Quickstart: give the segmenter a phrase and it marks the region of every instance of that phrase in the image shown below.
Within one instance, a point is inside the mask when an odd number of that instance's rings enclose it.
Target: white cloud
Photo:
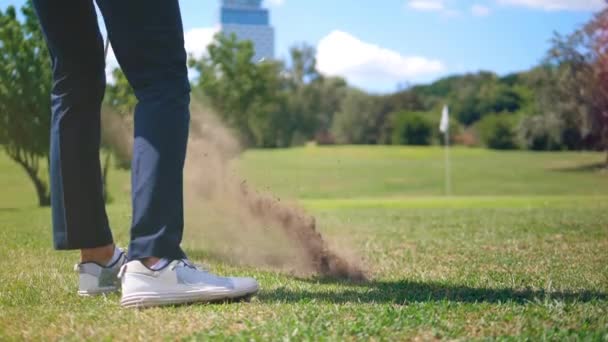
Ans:
[[[474,4],[471,8],[471,13],[472,15],[481,17],[489,15],[491,11],[490,8],[479,4]]]
[[[498,0],[499,3],[503,4],[520,6],[551,11],[567,10],[576,11],[593,11],[601,9],[606,6],[605,0]]]
[[[208,27],[206,28],[195,28],[188,31],[184,33],[185,47],[186,50],[190,56],[190,54],[196,58],[200,58],[207,53],[207,47],[213,40],[214,35],[219,31],[219,27]]]
[[[445,68],[442,62],[417,56],[405,56],[395,51],[362,41],[346,32],[336,30],[321,39],[317,47],[317,57],[318,69],[324,74],[334,76],[342,76],[357,86],[368,89],[381,89],[390,90],[398,83],[442,72]]]
[[[443,0],[410,0],[407,4],[409,7],[415,10],[424,11],[441,11],[445,9],[444,5],[442,1]]]
[[[207,47],[213,42],[214,36],[221,29],[218,27],[209,27],[205,28],[194,28],[184,33],[185,48],[188,55],[198,59],[206,55],[207,55]],[[197,71],[189,68],[189,78],[192,80],[199,76]]]
[[[446,17],[460,17],[462,13],[459,9],[451,8],[446,5],[446,1],[442,0],[410,0],[406,2],[406,8],[408,8],[416,11],[427,12],[431,12],[438,13]]]

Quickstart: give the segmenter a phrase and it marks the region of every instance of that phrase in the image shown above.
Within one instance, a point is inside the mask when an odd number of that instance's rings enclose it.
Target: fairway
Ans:
[[[188,240],[188,226],[184,246],[194,262],[206,264],[216,273],[252,276],[260,280],[261,292],[249,303],[197,305],[139,310],[121,309],[118,294],[84,299],[76,296],[77,276],[72,270],[79,253],[52,251],[49,208],[37,208],[34,191],[21,169],[0,152],[0,340],[33,339],[68,340],[187,339],[200,340],[233,338],[238,340],[319,339],[410,339],[414,340],[504,338],[540,340],[583,339],[608,341],[608,173],[599,167],[606,155],[589,152],[534,153],[517,151],[499,152],[482,149],[457,148],[452,151],[453,196],[443,197],[443,150],[438,147],[373,147],[363,146],[319,147],[312,146],[292,149],[246,151],[233,167],[258,188],[298,202],[316,216],[321,231],[334,245],[346,244],[363,258],[371,279],[366,283],[355,283],[317,278],[299,278],[272,270],[226,264]],[[127,245],[130,218],[129,173],[112,169],[109,186],[113,201],[107,208],[118,245]]]

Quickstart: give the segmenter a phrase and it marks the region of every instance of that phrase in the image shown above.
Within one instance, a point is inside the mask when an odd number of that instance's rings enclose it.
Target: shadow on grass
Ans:
[[[553,171],[564,172],[598,172],[608,170],[608,168],[606,164],[602,162],[598,163],[594,163],[581,165],[572,166],[568,167],[554,168]]]
[[[267,291],[263,289],[257,296],[261,302],[301,302],[316,301],[332,303],[384,303],[403,304],[419,302],[431,302],[446,301],[468,303],[491,303],[506,302],[522,304],[528,302],[543,301],[547,299],[570,303],[575,302],[608,301],[608,293],[587,290],[581,291],[551,291],[527,289],[493,288],[478,288],[455,284],[449,284],[437,282],[423,282],[407,280],[383,281],[379,280],[357,281],[358,282],[325,277],[315,278],[296,278],[295,280],[313,284],[330,285],[339,285],[333,288],[322,287],[317,292],[306,289],[289,289],[284,287]],[[213,262],[230,262],[216,254],[196,249],[187,249],[187,254],[195,259],[202,259]]]
[[[548,299],[564,302],[587,302],[597,300],[608,300],[608,294],[594,291],[568,292],[549,292],[542,290],[518,290],[505,288],[501,289],[483,288],[477,288],[454,284],[448,284],[433,282],[418,282],[405,280],[395,281],[370,281],[362,283],[353,283],[324,279],[317,279],[309,282],[340,284],[345,285],[345,289],[324,289],[319,291],[297,290],[282,288],[270,291],[264,291],[258,295],[260,301],[296,302],[316,300],[321,302],[338,303],[384,303],[403,304],[419,302],[449,301],[454,302],[472,303],[481,302],[494,303],[501,302],[522,303]]]

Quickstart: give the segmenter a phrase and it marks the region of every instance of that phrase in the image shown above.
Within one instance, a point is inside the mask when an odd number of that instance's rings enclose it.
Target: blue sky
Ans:
[[[290,45],[305,41],[318,48],[319,67],[324,73],[343,76],[357,86],[376,92],[394,91],[398,84],[428,82],[449,74],[481,70],[490,70],[502,74],[526,69],[538,63],[548,48],[553,32],[569,33],[589,19],[593,13],[606,5],[604,0],[350,0],[266,0],[266,6],[271,9],[271,21],[276,30],[277,57],[286,58]],[[180,0],[186,33],[187,49],[195,54],[201,54],[217,28],[218,21],[219,0]],[[0,0],[0,8],[11,4],[20,5],[24,0]]]

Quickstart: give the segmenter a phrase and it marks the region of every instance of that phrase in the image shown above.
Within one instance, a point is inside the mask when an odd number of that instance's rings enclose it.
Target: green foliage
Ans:
[[[362,144],[377,144],[410,141],[395,137],[404,134],[404,128],[414,124],[392,119],[392,112],[436,112],[445,102],[451,106],[451,138],[462,127],[467,129],[475,125],[483,132],[485,144],[499,148],[515,148],[515,139],[522,147],[538,150],[601,148],[608,146],[608,128],[603,112],[607,105],[608,64],[604,47],[606,38],[601,33],[608,25],[608,16],[605,11],[597,14],[588,24],[568,37],[557,37],[546,63],[529,71],[499,77],[495,73],[484,71],[470,74],[450,76],[428,85],[421,85],[385,95],[371,95],[349,87],[343,79],[325,77],[317,71],[314,48],[304,43],[290,48],[290,59],[285,64],[277,62],[252,63],[253,47],[248,41],[237,41],[235,37],[218,36],[210,48],[208,56],[190,64],[201,73],[197,86],[205,93],[214,109],[228,125],[240,133],[243,141],[251,146],[264,147],[288,146],[315,139],[321,142],[330,142]],[[124,91],[128,86],[121,75],[116,75],[117,84],[108,91],[108,101],[120,112],[128,111],[134,103]],[[444,138],[432,127],[434,139],[417,139],[416,143],[429,143]],[[495,113],[512,113],[509,118],[495,118]],[[430,115],[432,126],[437,126],[434,116]],[[427,126],[419,119],[416,125]]]
[[[319,79],[321,76],[316,67],[316,53],[315,48],[305,43],[304,43],[290,47],[291,66],[288,70],[290,79],[293,86],[298,87]]]
[[[397,92],[393,94],[381,96],[377,96],[377,110],[375,129],[377,131],[378,139],[375,143],[384,144],[391,144],[392,138],[393,124],[391,120],[391,115],[396,112],[401,111],[421,111],[425,109],[422,98],[415,92],[410,89]]]
[[[563,123],[561,119],[555,116],[547,114],[542,115],[524,116],[520,122],[517,129],[518,133],[518,138],[522,146],[523,147],[532,150],[559,150],[563,148],[562,138],[563,128]]]
[[[371,144],[375,143],[377,138],[376,121],[376,100],[371,96],[360,90],[350,89],[341,104],[340,109],[335,115],[332,127],[332,132],[337,142],[345,144]]]
[[[433,135],[433,127],[431,121],[428,119],[429,113],[411,112],[397,112],[392,115],[392,144],[399,145],[430,145]]]
[[[457,120],[451,119],[449,120],[448,137],[450,145],[457,144],[457,139],[464,131],[460,123]],[[439,130],[439,126],[440,118],[437,113],[429,113],[434,118],[439,118],[437,119],[431,120],[434,133],[436,140],[440,145],[444,145],[446,137],[444,133]]]
[[[520,83],[517,86],[524,98],[526,103],[519,113],[520,120],[517,126],[518,139],[522,147],[537,150],[581,149],[581,138],[575,117],[567,105],[562,104],[560,98],[560,92],[558,88],[559,80],[559,73],[558,69],[550,65],[545,64],[532,69],[519,75],[518,79]]]
[[[522,100],[519,94],[512,88],[503,84],[492,84],[482,90],[487,92],[487,94],[483,94],[479,102],[480,112],[484,113],[515,112],[520,109]]]
[[[482,140],[487,147],[494,149],[512,149],[516,148],[515,140],[516,136],[513,123],[513,117],[511,117],[507,114],[503,113],[499,114],[487,115],[479,122],[477,126]]]
[[[255,51],[250,41],[238,41],[235,35],[228,36],[217,34],[213,43],[208,48],[208,55],[197,61],[191,61],[190,65],[196,69],[200,74],[197,86],[201,88],[208,97],[211,104],[227,125],[239,132],[245,144],[263,147],[276,147],[289,145],[293,131],[293,125],[290,113],[286,111],[286,101],[283,95],[278,91],[283,86],[280,72],[283,68],[280,63],[269,61],[258,63],[251,62]]]
[[[428,111],[418,111],[418,113],[422,115],[428,123],[430,123],[432,129],[432,133],[431,144],[437,144],[444,145],[445,141],[445,134],[439,130],[440,123],[442,114],[443,104],[442,104]],[[450,108],[450,113],[448,133],[451,144],[455,144],[456,137],[462,133],[462,126],[458,120],[453,116]]]
[[[347,84],[342,78],[325,78],[316,70],[316,53],[313,47],[306,44],[301,44],[291,47],[290,52],[291,60],[288,67],[282,72],[286,87],[282,90],[287,101],[287,110],[293,118],[294,130],[294,138],[292,142],[298,140],[314,140],[320,135],[325,135],[330,130],[334,114],[339,110],[341,102],[347,93]]]
[[[313,88],[312,92],[317,96],[308,99],[309,107],[316,117],[315,135],[330,132],[334,119],[334,115],[339,111],[344,100],[349,90],[348,84],[344,79],[335,77],[328,78],[326,77],[322,77],[318,81],[311,83],[308,87]]]
[[[268,61],[257,63],[252,63],[253,47],[250,41],[238,41],[234,35],[229,37],[219,34],[209,48],[208,55],[197,61],[191,61],[191,66],[201,73],[196,85],[204,93],[213,108],[228,126],[236,130],[246,144],[258,147],[284,147],[314,139],[319,135],[326,135],[332,125],[334,115],[338,110],[347,91],[347,84],[343,79],[322,77],[317,71],[314,48],[305,44],[291,47],[289,65],[274,61]]]
[[[5,12],[0,11],[0,142],[9,156],[23,168],[35,187],[40,206],[50,205],[49,187],[44,172],[49,157],[50,107],[50,84],[51,74],[50,61],[45,43],[30,1],[21,9],[24,21],[19,21],[14,7],[9,6]]]
[[[501,79],[493,73],[487,72],[447,77],[427,86],[417,86],[412,89],[422,100],[428,110],[446,102],[451,104],[453,116],[463,124],[470,125],[481,119],[486,115],[498,112],[516,112],[525,104],[525,100],[517,86],[517,75],[512,75],[506,79]]]
[[[137,101],[132,88],[126,77],[120,68],[117,68],[112,71],[114,82],[106,87],[105,98],[104,98],[106,105],[111,106],[116,113],[124,117],[132,117],[134,112]]]
[[[608,105],[608,48],[608,8],[596,14],[590,21],[578,30],[565,37],[556,35],[553,41],[553,45],[547,56],[547,62],[555,68],[557,75],[554,89],[557,96],[550,108],[565,122],[568,127],[576,127],[577,131],[572,130],[564,133],[568,140],[579,139],[582,147],[601,149],[607,151],[607,166],[608,164],[608,115],[606,109]]]

